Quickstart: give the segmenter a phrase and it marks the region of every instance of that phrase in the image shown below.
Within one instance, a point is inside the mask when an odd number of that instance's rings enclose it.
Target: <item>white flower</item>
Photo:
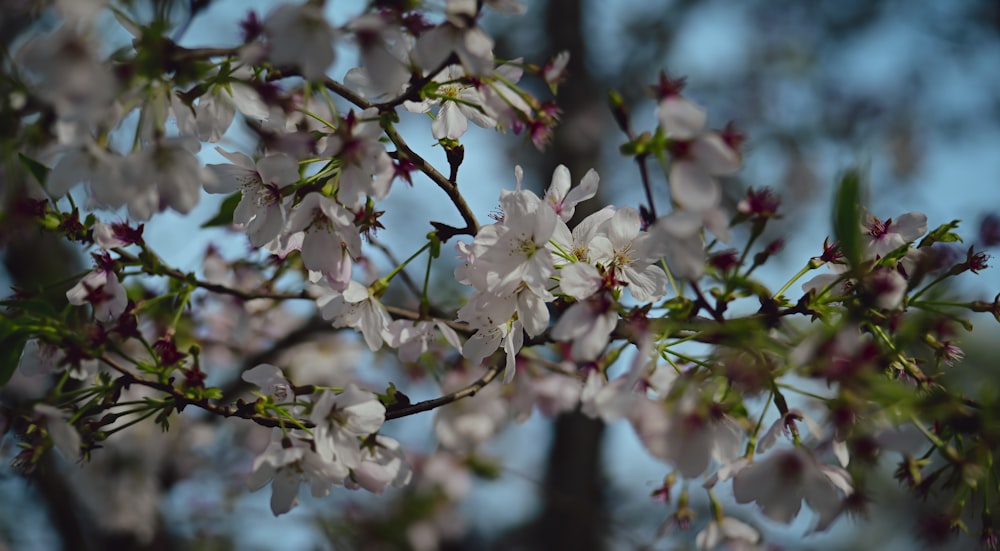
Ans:
[[[633,408],[633,404],[638,398],[633,388],[632,381],[629,377],[619,377],[611,381],[607,381],[604,374],[595,369],[589,372],[584,386],[580,395],[581,412],[591,418],[599,418],[608,423],[618,420],[628,415]]]
[[[378,140],[381,134],[381,128],[375,119],[377,112],[373,107],[356,115],[352,111],[342,120],[335,134],[329,137],[324,155],[338,157],[342,162],[337,197],[347,207],[356,208],[364,204],[364,196],[371,196],[377,199],[383,199],[388,195],[394,174],[393,164],[384,147]]]
[[[590,244],[591,260],[601,264],[608,270],[612,270],[617,281],[627,285],[630,292],[637,301],[644,302],[662,297],[666,291],[667,278],[665,272],[655,264],[659,259],[657,238],[652,234],[640,231],[641,225],[638,211],[629,207],[622,207],[601,227],[605,234],[595,236]]]
[[[147,220],[154,214],[169,207],[181,213],[188,213],[200,201],[200,191],[203,182],[212,182],[216,176],[200,164],[193,152],[201,147],[197,140],[178,138],[165,138],[129,156],[126,160],[126,183],[132,184],[126,195],[129,214],[136,219]]]
[[[696,537],[696,546],[703,551],[711,551],[724,542],[730,542],[734,540],[738,540],[753,544],[758,543],[761,539],[760,533],[753,527],[739,520],[729,517],[724,517],[719,520],[712,520]]]
[[[756,502],[767,517],[779,522],[788,523],[798,515],[803,499],[817,514],[819,518],[815,531],[820,531],[829,526],[843,509],[840,492],[852,492],[849,475],[838,467],[820,464],[812,453],[798,446],[791,449],[775,452],[762,461],[751,463],[735,474],[733,482],[733,491],[737,503]]]
[[[45,422],[45,427],[52,441],[53,446],[62,454],[65,459],[71,462],[77,462],[80,458],[81,438],[75,427],[66,421],[67,414],[59,409],[46,404],[39,403],[35,405],[35,412],[42,416]]]
[[[307,269],[319,272],[338,284],[335,288],[343,290],[350,280],[351,258],[359,255],[361,251],[361,241],[360,234],[353,223],[353,215],[340,205],[329,198],[318,193],[309,193],[292,210],[282,238],[282,247],[288,247],[294,234],[304,232],[300,246],[303,263]]]
[[[353,33],[360,48],[361,68],[351,69],[345,77],[345,84],[360,84],[368,97],[377,98],[400,93],[404,90],[410,77],[409,64],[409,56],[413,41],[411,37],[402,33],[396,23],[376,13],[366,13],[352,20],[347,26]]]
[[[62,25],[53,32],[43,35],[35,35],[17,53],[15,58],[24,70],[26,79],[40,98],[51,103],[62,121],[70,124],[81,130],[101,122],[107,115],[117,91],[118,82],[106,64],[102,62],[99,50],[100,45],[90,33],[85,33],[71,25]]]
[[[739,153],[723,140],[719,134],[705,130],[707,118],[704,110],[679,95],[669,94],[659,102],[658,115],[664,134],[671,139],[669,147],[672,159],[668,177],[672,198],[686,210],[702,211],[717,206],[721,198],[721,191],[714,176],[731,176],[740,170],[741,164]]]
[[[704,245],[701,233],[703,221],[699,214],[687,211],[677,210],[660,219],[650,228],[649,233],[657,235],[660,249],[673,275],[678,278],[697,280],[705,274],[707,257],[704,250]]]
[[[545,296],[554,270],[553,259],[547,245],[555,230],[557,218],[553,210],[543,205],[537,196],[527,191],[503,191],[500,202],[504,212],[504,223],[487,226],[495,228],[495,242],[489,245],[482,244],[482,240],[477,236],[483,252],[477,254],[473,269],[486,271],[486,291],[499,295],[513,294],[522,283],[532,289],[537,295]]]
[[[325,462],[336,467],[338,473],[343,471],[357,468],[363,460],[362,440],[380,429],[385,419],[385,408],[375,394],[360,389],[352,383],[339,393],[324,391],[317,400],[309,417],[314,424],[314,448],[319,457]]]
[[[48,375],[59,370],[64,365],[70,377],[76,380],[85,380],[96,374],[100,365],[97,359],[80,358],[75,366],[68,362],[63,351],[54,346],[37,339],[30,339],[25,344],[18,362],[18,368],[23,375],[30,377],[41,375]]]
[[[572,218],[577,204],[596,195],[599,180],[599,176],[596,171],[592,169],[587,172],[578,186],[571,189],[571,175],[566,165],[560,165],[554,171],[551,183],[544,196],[545,201],[550,204],[562,221],[567,222]]]
[[[378,350],[382,345],[387,334],[388,326],[392,320],[382,303],[373,295],[371,289],[355,281],[351,281],[342,293],[334,290],[316,300],[324,319],[331,320],[335,327],[351,327],[361,331],[367,344],[372,351]]]
[[[362,450],[363,461],[356,467],[352,469],[350,477],[345,481],[345,486],[349,488],[362,488],[376,494],[381,494],[390,485],[397,487],[403,487],[410,482],[412,472],[406,462],[405,456],[398,441],[389,437],[378,435],[371,446]]]
[[[457,334],[451,327],[439,320],[433,321],[413,321],[400,319],[392,321],[387,327],[386,343],[393,348],[398,349],[399,359],[404,362],[415,362],[424,352],[428,351],[430,341],[435,335],[435,328],[443,335],[447,342],[457,350],[461,350],[462,346]]]
[[[568,254],[579,262],[586,263],[592,263],[590,245],[596,236],[605,234],[606,222],[614,216],[615,210],[613,206],[609,205],[588,216],[577,224],[571,232],[565,222],[558,220],[549,247],[555,252]],[[583,298],[574,294],[574,298]],[[564,273],[559,275],[564,278]]]
[[[309,482],[313,497],[321,497],[329,494],[330,486],[334,484],[340,484],[349,473],[348,469],[342,464],[326,461],[312,450],[309,443],[294,437],[282,438],[280,430],[276,429],[268,448],[255,459],[252,472],[248,480],[248,486],[253,492],[271,482],[272,492],[270,503],[274,516],[289,512],[296,504],[299,487],[302,481]]]
[[[424,33],[418,38],[414,51],[414,57],[419,66],[427,71],[436,70],[453,52],[457,55],[461,64],[470,75],[479,76],[488,74],[494,67],[493,41],[482,29],[475,25],[476,6],[474,1],[464,0],[448,0],[446,10],[448,17],[446,22]]]
[[[418,103],[408,101],[403,104],[409,112],[427,112],[434,104],[441,104],[432,124],[432,132],[435,139],[458,139],[468,130],[468,120],[483,128],[493,128],[497,126],[497,120],[485,112],[485,101],[479,90],[471,84],[461,82],[466,75],[460,66],[453,65],[446,68],[437,75],[433,81],[439,84],[435,97]]]
[[[48,173],[46,180],[46,189],[55,197],[61,197],[78,184],[83,182],[90,183],[91,194],[105,199],[102,203],[117,206],[124,204],[124,197],[120,201],[112,199],[116,195],[122,193],[125,187],[122,176],[122,158],[97,147],[90,139],[80,144],[67,148],[64,154]]]
[[[238,224],[245,225],[249,241],[256,247],[262,246],[276,238],[284,228],[286,217],[281,190],[298,180],[298,165],[292,158],[280,153],[264,157],[255,163],[248,157],[240,153],[232,153],[216,148],[219,153],[230,160],[232,164],[211,164],[206,167],[216,175],[214,180],[205,184],[205,189],[210,193],[231,193],[237,190],[242,191],[242,197],[233,214],[233,221]]]
[[[244,372],[241,377],[245,381],[255,385],[259,387],[263,393],[273,397],[277,402],[285,402],[294,398],[292,390],[292,385],[285,377],[280,368],[270,364],[259,364],[253,368]]]
[[[635,430],[646,448],[653,456],[673,464],[684,477],[691,478],[704,474],[711,460],[727,463],[738,456],[742,439],[742,431],[735,421],[724,415],[713,413],[712,408],[701,403],[693,392],[688,391],[674,407],[669,407],[661,401],[639,399],[629,416]]]
[[[876,307],[891,310],[901,307],[907,287],[906,279],[896,270],[883,267],[873,271],[865,280],[866,285],[874,296]]]
[[[479,330],[468,339],[462,348],[462,355],[473,365],[480,365],[486,357],[493,353],[502,345],[506,356],[504,379],[505,385],[513,379],[516,369],[516,355],[520,350],[523,344],[523,328],[521,320],[508,321],[493,327]]]
[[[94,310],[94,317],[102,321],[110,321],[118,318],[124,311],[127,306],[128,300],[126,291],[119,281],[115,272],[109,267],[99,267],[82,279],[72,288],[66,292],[67,300],[73,305],[91,304]]]
[[[312,3],[299,5],[287,4],[280,6],[270,13],[264,22],[264,29],[269,41],[268,58],[276,66],[294,66],[300,68],[304,77],[312,82],[324,79],[326,69],[334,62],[334,42],[337,33],[328,23],[323,13],[322,8]]]
[[[573,341],[571,350],[572,358],[576,361],[589,361],[596,360],[607,344],[619,318],[614,303],[609,293],[602,293],[591,298],[575,302],[563,314],[552,330],[551,337],[558,341]],[[570,266],[590,266],[578,262]]]

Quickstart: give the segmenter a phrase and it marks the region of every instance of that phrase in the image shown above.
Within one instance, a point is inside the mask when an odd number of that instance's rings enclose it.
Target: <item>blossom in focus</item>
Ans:
[[[363,334],[366,343],[372,351],[378,350],[382,345],[387,335],[389,325],[392,320],[382,303],[372,293],[371,289],[355,281],[351,281],[343,292],[333,290],[316,300],[324,319],[332,321],[334,327],[351,327],[359,331]]]
[[[255,162],[242,153],[232,153],[216,148],[219,153],[229,160],[232,164],[211,164],[206,167],[216,175],[212,182],[206,182],[205,189],[210,193],[231,193],[238,190],[242,192],[242,197],[233,213],[233,223],[245,225],[248,237],[252,245],[260,247],[278,237],[285,225],[286,219],[285,207],[281,191],[299,179],[297,163],[290,157],[282,153],[266,156]]]
[[[565,165],[558,165],[553,174],[551,183],[544,196],[544,200],[550,205],[563,222],[568,222],[573,216],[577,204],[596,195],[599,180],[599,176],[595,170],[589,170],[577,186],[571,189],[571,178],[569,170]]]
[[[352,258],[361,254],[361,237],[353,222],[354,215],[338,203],[319,193],[308,193],[298,205],[293,206],[288,222],[281,236],[282,248],[289,248],[293,241],[293,236],[301,232],[301,243],[297,246],[301,251],[303,263],[307,269],[321,273],[337,284],[335,289],[344,290],[350,281]]]
[[[457,139],[464,135],[468,128],[468,120],[483,128],[493,128],[497,126],[497,120],[486,112],[485,101],[479,90],[471,83],[463,82],[465,74],[461,66],[453,65],[447,67],[433,79],[438,85],[435,97],[419,102],[404,101],[404,106],[408,111],[420,113],[427,112],[436,104],[440,105],[432,125],[432,133],[435,139]]]
[[[639,301],[656,300],[666,293],[667,275],[656,263],[662,255],[658,252],[660,245],[653,234],[641,231],[641,224],[638,211],[629,207],[623,207],[616,212],[612,218],[605,222],[604,233],[594,237],[590,244],[591,259],[608,269],[613,271],[616,281],[626,284],[633,297]]]

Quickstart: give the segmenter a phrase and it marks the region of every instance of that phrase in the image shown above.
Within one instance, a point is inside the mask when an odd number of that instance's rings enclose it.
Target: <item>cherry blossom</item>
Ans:
[[[355,115],[353,110],[342,120],[335,133],[328,138],[324,154],[337,157],[342,161],[337,197],[346,207],[355,208],[363,205],[365,196],[371,196],[377,199],[383,199],[388,195],[394,174],[392,162],[378,138],[382,132],[376,118],[377,113],[373,108]]]
[[[761,539],[761,535],[756,529],[742,521],[729,517],[711,521],[702,531],[697,534],[695,542],[698,548],[703,551],[710,551],[717,548],[722,543],[737,540],[753,544],[758,543]]]
[[[661,401],[639,399],[628,417],[647,450],[656,457],[673,464],[684,477],[692,478],[704,474],[712,459],[726,464],[739,456],[742,439],[742,430],[728,417],[699,402],[693,391],[688,390],[677,404],[667,406]]]
[[[352,258],[360,254],[361,246],[360,234],[353,224],[353,215],[343,207],[329,198],[318,193],[308,193],[298,205],[293,206],[288,222],[282,234],[282,246],[286,247],[291,244],[293,235],[302,232],[301,242],[297,247],[301,250],[303,262],[307,269],[319,272],[330,278],[339,290],[346,289],[350,276]]]
[[[415,322],[407,320],[394,320],[388,326],[386,332],[386,341],[389,346],[398,350],[400,360],[406,362],[414,362],[429,349],[431,338],[432,340],[439,332],[451,346],[458,350],[462,348],[459,338],[453,329],[439,320],[433,321],[421,321]]]
[[[53,445],[63,456],[67,461],[76,462],[81,459],[81,438],[77,430],[66,419],[68,415],[61,410],[47,404],[39,403],[34,406],[34,411],[43,418],[46,430],[50,437]]]
[[[456,54],[465,70],[473,76],[482,76],[493,70],[493,41],[475,22],[477,9],[475,0],[448,0],[446,5],[447,21],[420,36],[415,45],[414,56],[420,67],[427,71],[436,70],[452,53]]]
[[[334,42],[338,36],[327,21],[320,6],[310,3],[300,5],[285,4],[278,7],[268,15],[264,22],[264,29],[268,38],[268,59],[277,66],[291,66],[300,68],[304,77],[310,80],[317,81],[324,79],[326,69],[334,62]]]
[[[316,300],[324,319],[331,320],[335,327],[351,327],[362,332],[366,343],[372,351],[378,350],[382,345],[387,335],[388,328],[391,318],[379,300],[372,294],[372,290],[355,281],[351,281],[343,292],[332,290]]]
[[[363,458],[360,464],[352,470],[350,476],[345,482],[345,486],[349,488],[362,488],[372,493],[379,494],[383,493],[388,486],[405,487],[411,480],[412,472],[408,465],[400,443],[396,440],[387,436],[377,435],[372,445],[366,445],[362,453]]]
[[[545,194],[544,198],[553,208],[563,222],[567,222],[574,216],[576,204],[596,196],[599,179],[597,172],[592,169],[588,171],[578,185],[570,190],[571,178],[568,168],[564,165],[558,165],[554,172],[551,183]]]
[[[661,74],[659,103],[657,113],[663,133],[671,140],[668,148],[672,157],[668,178],[673,199],[685,209],[699,211],[715,207],[721,198],[721,191],[714,177],[732,175],[739,171],[741,164],[739,153],[717,133],[705,130],[707,115],[705,110],[678,94],[683,87],[683,80],[671,80]]]
[[[638,211],[629,207],[622,207],[604,224],[604,234],[595,236],[590,243],[592,260],[601,264],[608,270],[613,270],[616,281],[626,285],[634,298],[640,301],[654,300],[664,295],[666,291],[667,277],[661,268],[655,264],[661,258],[657,251],[660,247],[655,236],[647,232],[640,232],[641,226]]]
[[[255,162],[242,153],[232,153],[216,148],[219,153],[230,160],[232,164],[211,164],[206,167],[215,174],[215,178],[205,184],[205,189],[210,193],[231,193],[238,190],[242,191],[242,197],[233,213],[233,222],[246,226],[247,235],[252,245],[259,247],[275,239],[284,228],[286,223],[285,202],[280,191],[299,180],[297,165],[293,159],[281,153],[267,156]]]
[[[70,304],[77,305],[90,304],[93,308],[95,318],[102,321],[110,321],[115,319],[123,313],[127,305],[128,299],[126,291],[119,281],[112,264],[109,255],[98,256],[98,267],[83,278],[72,288],[65,293]]]
[[[289,401],[294,398],[292,385],[285,377],[281,369],[276,366],[269,364],[260,364],[242,373],[241,378],[245,381],[255,385],[260,388],[262,392],[272,397],[279,402]]]
[[[821,464],[807,449],[797,446],[787,450],[777,451],[767,456],[764,460],[751,463],[738,472],[733,479],[733,490],[737,503],[756,502],[767,517],[779,522],[788,523],[797,516],[803,501],[819,515],[815,531],[825,530],[841,512],[843,508],[840,493],[851,493],[852,486],[849,476],[841,468]]]
[[[328,495],[332,484],[340,484],[349,472],[343,465],[326,461],[313,451],[307,442],[296,438],[281,438],[277,428],[274,433],[275,437],[264,452],[255,459],[252,472],[247,483],[249,490],[256,491],[271,482],[272,490],[270,505],[272,512],[276,516],[289,512],[297,503],[300,484],[305,481],[310,485],[312,496],[319,497]]]
[[[421,113],[429,111],[436,103],[440,105],[432,125],[433,136],[437,139],[457,139],[464,135],[468,128],[468,120],[483,128],[492,128],[497,126],[497,120],[488,114],[484,106],[485,101],[481,93],[473,84],[463,83],[465,73],[461,66],[453,65],[445,68],[433,80],[439,84],[434,97],[418,103],[409,101],[403,104],[408,111]]]

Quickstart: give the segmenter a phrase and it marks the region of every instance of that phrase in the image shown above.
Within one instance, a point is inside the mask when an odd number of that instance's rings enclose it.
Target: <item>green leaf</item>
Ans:
[[[233,224],[233,214],[242,197],[242,192],[235,192],[224,199],[220,206],[219,212],[211,219],[202,224],[200,227],[203,228],[226,226]]]
[[[46,301],[38,299],[8,299],[4,300],[0,300],[0,307],[16,310],[26,313],[35,314],[42,317],[54,317],[56,312],[52,305]]]
[[[40,185],[45,186],[50,169],[37,161],[27,156],[22,153],[18,153],[19,159]]]
[[[961,220],[953,220],[950,222],[942,225],[927,234],[919,243],[919,247],[926,247],[938,242],[963,242],[962,238],[956,233],[952,231],[958,228]]]
[[[24,347],[30,336],[29,332],[11,322],[3,319],[0,323],[0,386],[5,385],[12,376],[17,367]]]
[[[835,237],[852,271],[856,272],[861,262],[863,251],[863,244],[861,231],[862,223],[862,200],[863,186],[860,172],[856,169],[849,169],[840,179],[834,200],[833,213],[833,227]]]

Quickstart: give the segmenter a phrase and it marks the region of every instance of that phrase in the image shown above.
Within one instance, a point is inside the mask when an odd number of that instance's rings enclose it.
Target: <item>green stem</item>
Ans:
[[[405,266],[426,250],[430,248],[431,244],[428,242],[401,263],[389,273],[378,280],[374,286],[387,286],[391,280],[405,268]],[[426,291],[426,285],[425,287],[425,293]]]
[[[917,300],[931,288],[936,285],[940,283],[950,276],[950,273],[945,273],[932,281],[925,286],[920,290],[913,295],[907,302],[910,303]]]
[[[775,300],[779,299],[792,285],[800,279],[806,274],[810,271],[814,269],[811,263],[807,263],[807,265],[805,266],[798,272],[787,282],[780,288],[774,296]]]

